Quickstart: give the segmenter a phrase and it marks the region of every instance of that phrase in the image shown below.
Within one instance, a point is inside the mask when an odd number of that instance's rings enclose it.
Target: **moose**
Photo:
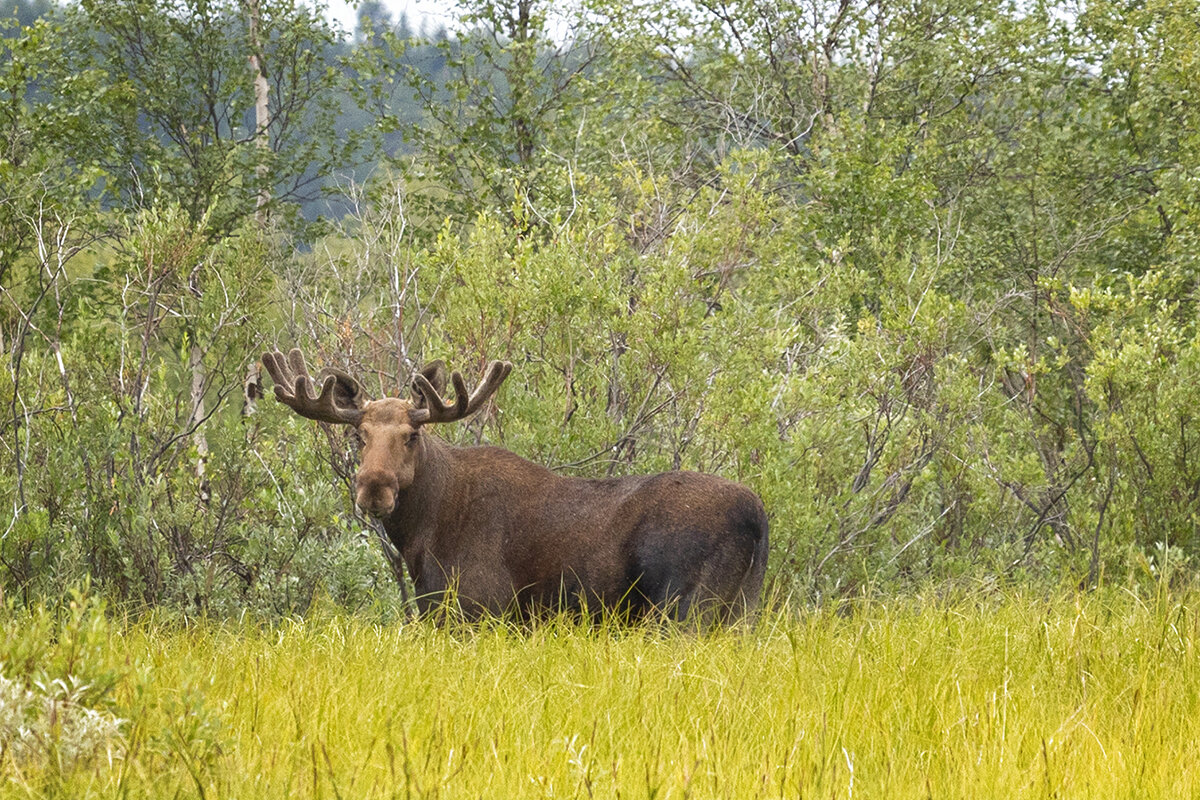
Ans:
[[[275,397],[301,416],[321,422],[354,426],[362,443],[361,464],[354,481],[356,505],[377,519],[401,554],[416,590],[418,611],[424,616],[453,599],[467,619],[489,614],[512,614],[525,619],[557,609],[590,615],[613,612],[631,620],[659,616],[680,621],[719,623],[739,619],[755,607],[762,588],[768,553],[768,520],[760,497],[742,485],[713,475],[685,471],[601,479],[567,477],[494,446],[456,447],[430,433],[430,425],[461,420],[480,409],[512,371],[510,362],[492,361],[472,393],[457,370],[450,377],[456,397],[445,400],[446,369],[439,359],[414,374],[411,400],[394,397],[370,399],[359,381],[341,370],[326,368],[312,378],[300,349],[264,353],[262,361],[274,381]]]

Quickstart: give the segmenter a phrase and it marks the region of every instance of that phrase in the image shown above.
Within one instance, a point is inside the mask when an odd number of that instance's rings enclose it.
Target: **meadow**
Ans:
[[[497,622],[469,628],[351,616],[330,609],[280,623],[178,621],[155,616],[128,619],[80,596],[67,612],[7,609],[1,655],[7,690],[0,692],[0,795],[11,797],[384,798],[755,798],[1197,797],[1199,773],[1186,767],[1200,759],[1200,670],[1197,666],[1198,591],[1107,590],[1038,595],[1018,590],[856,601],[822,609],[777,608],[748,628],[702,635],[653,626],[585,628],[564,619],[523,630]],[[23,731],[13,723],[14,687],[27,686]]]

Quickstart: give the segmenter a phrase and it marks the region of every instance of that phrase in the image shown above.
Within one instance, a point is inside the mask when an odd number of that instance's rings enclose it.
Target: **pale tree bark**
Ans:
[[[269,125],[269,87],[260,36],[261,20],[259,0],[246,0],[246,10],[250,44],[249,62],[254,82],[256,132],[254,141],[262,153],[255,171],[260,183],[257,201],[256,222],[262,227],[266,227],[268,206],[271,198],[270,189],[267,181],[268,171],[266,156],[270,146],[268,131]]]
[[[260,37],[261,18],[259,0],[246,0],[246,10],[249,33],[250,54],[248,58],[254,82],[255,110],[255,142],[260,151],[260,158],[256,170],[259,186],[255,220],[261,231],[266,229],[268,222],[268,208],[271,197],[268,181],[268,167],[266,157],[270,144],[268,131],[269,125],[269,88]],[[261,375],[258,361],[255,357],[249,365],[244,383],[243,404],[242,412],[244,417],[252,415],[256,409],[256,401],[262,394]]]
[[[271,198],[268,182],[268,166],[266,156],[270,146],[268,133],[269,119],[269,86],[263,61],[260,36],[261,16],[258,0],[246,0],[245,9],[249,34],[249,49],[248,60],[253,75],[255,102],[255,143],[261,152],[256,172],[259,183],[255,220],[261,231],[268,225],[268,209]],[[205,415],[204,394],[207,376],[202,357],[202,350],[197,341],[193,341],[189,356],[192,379],[191,391],[192,419],[195,426],[194,441],[197,453],[196,473],[202,501],[208,502],[210,495],[206,473],[209,448],[202,426]],[[248,416],[254,412],[259,379],[256,359],[248,368],[243,397],[243,415]],[[190,288],[198,297],[202,290],[198,282],[198,270],[193,273]]]
[[[836,62],[836,51],[847,26],[848,15],[851,9],[851,0],[839,0],[834,18],[829,22],[824,39],[819,39],[819,32],[822,26],[818,3],[813,5],[813,28],[815,37],[812,64],[812,89],[816,110],[827,133],[836,136],[837,124],[833,110],[833,96],[831,84],[831,73]]]
[[[196,449],[196,473],[201,500],[206,504],[210,498],[209,482],[206,475],[209,450],[207,439],[204,433],[205,407],[204,394],[207,376],[203,363],[202,346],[193,338],[189,352],[189,364],[192,375],[191,391],[193,438]],[[192,291],[198,291],[198,286],[193,282]]]

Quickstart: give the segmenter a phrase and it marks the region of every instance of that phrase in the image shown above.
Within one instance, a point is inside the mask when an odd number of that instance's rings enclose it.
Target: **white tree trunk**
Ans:
[[[257,145],[263,152],[256,171],[260,186],[257,202],[256,220],[261,227],[266,225],[267,206],[271,198],[267,181],[268,171],[265,155],[270,146],[268,133],[269,123],[269,84],[267,79],[260,36],[261,18],[258,0],[246,0],[246,10],[250,42],[249,60],[254,82],[256,131],[255,140]]]
[[[193,339],[190,343],[189,356],[189,366],[192,374],[191,395],[192,414],[191,423],[194,428],[193,439],[196,449],[196,474],[201,500],[206,504],[210,498],[210,491],[206,473],[209,449],[203,426],[206,413],[204,398],[206,375],[202,359],[202,349],[199,343]]]
[[[258,0],[245,0],[250,42],[249,62],[254,82],[256,134],[255,142],[260,151],[260,159],[255,172],[260,183],[256,207],[256,222],[261,230],[267,227],[268,204],[271,198],[268,180],[268,168],[266,156],[270,146],[269,135],[269,86],[263,61],[260,34],[261,17]],[[250,416],[256,411],[256,399],[262,394],[261,379],[257,359],[248,368],[244,383],[243,416]]]

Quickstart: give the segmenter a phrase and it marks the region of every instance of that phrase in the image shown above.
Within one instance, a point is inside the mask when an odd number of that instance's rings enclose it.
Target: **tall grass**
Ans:
[[[1200,673],[1196,649],[1200,592],[1150,595],[1108,590],[1097,593],[877,600],[830,610],[782,610],[764,615],[754,629],[698,635],[651,627],[585,629],[560,621],[521,631],[498,623],[468,629],[382,623],[330,613],[281,624],[171,624],[154,618],[96,625],[88,663],[76,662],[77,671],[114,676],[110,690],[90,702],[125,720],[118,743],[88,760],[69,765],[5,752],[0,790],[5,796],[271,798],[755,798],[1200,797]],[[59,630],[40,662],[55,663],[71,638]],[[3,657],[11,667],[20,635],[9,632]],[[32,677],[39,667],[25,659],[24,673]],[[22,622],[10,609],[5,627]]]

